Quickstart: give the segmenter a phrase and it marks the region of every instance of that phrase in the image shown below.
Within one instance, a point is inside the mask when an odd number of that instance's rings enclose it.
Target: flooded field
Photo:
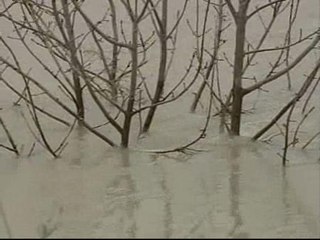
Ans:
[[[17,97],[0,82],[0,116],[6,123],[23,154],[18,157],[1,147],[0,152],[0,238],[213,238],[320,238],[320,140],[319,136],[303,151],[300,144],[288,151],[288,163],[286,167],[282,167],[283,136],[275,137],[270,142],[262,141],[252,142],[249,137],[270,121],[275,114],[294,96],[303,82],[304,76],[319,57],[319,52],[315,52],[294,72],[298,77],[292,77],[293,90],[288,91],[286,79],[270,84],[263,91],[250,95],[245,102],[245,108],[251,110],[243,114],[241,137],[230,138],[223,134],[219,134],[219,119],[212,116],[206,137],[194,146],[195,151],[156,154],[152,151],[171,149],[192,141],[200,132],[206,120],[206,111],[203,107],[196,113],[188,112],[194,94],[190,93],[169,105],[159,108],[150,132],[138,138],[139,121],[134,122],[130,150],[114,149],[86,130],[76,126],[68,139],[68,144],[60,158],[55,159],[38,143],[33,147],[36,141],[27,123],[31,122],[26,105],[12,106]],[[320,25],[320,6],[317,0],[301,1],[301,12],[297,25],[307,32]],[[319,86],[309,104],[317,109],[303,126],[300,135],[301,144],[305,142],[320,129],[320,89]],[[185,49],[192,46],[188,25],[184,24],[179,33],[185,40],[178,47],[168,85],[175,75],[184,71],[179,59],[187,59],[191,56]],[[45,117],[40,118],[52,145],[58,145],[70,129]],[[35,98],[43,107],[72,122],[72,118],[40,94]],[[97,108],[90,104],[92,100],[87,100],[86,105],[89,120],[95,126],[103,121]],[[39,66],[33,66],[32,60],[21,51],[21,63],[34,67],[34,74],[46,78]],[[98,2],[87,6],[88,12],[97,18],[102,12]],[[267,44],[271,46],[277,42],[283,27],[280,22],[274,31],[271,40]],[[12,28],[0,19],[2,35],[10,35]],[[230,77],[230,69],[222,66],[222,77]],[[48,88],[56,89],[56,83],[43,80]],[[0,143],[7,144],[6,136],[0,132]],[[102,130],[118,140],[113,130]],[[279,131],[275,126],[265,138]],[[182,1],[179,1],[172,6],[181,9]],[[192,19],[193,8],[189,7],[187,14]],[[222,88],[229,88],[230,82],[222,82]],[[253,35],[261,29],[251,29],[249,33]],[[256,73],[263,75],[265,66],[261,66],[261,72]],[[18,49],[22,44],[12,43]],[[302,117],[297,114],[293,116],[298,120]],[[234,50],[231,45],[225,52]],[[150,69],[149,78],[155,74]],[[298,113],[303,105],[297,105]]]

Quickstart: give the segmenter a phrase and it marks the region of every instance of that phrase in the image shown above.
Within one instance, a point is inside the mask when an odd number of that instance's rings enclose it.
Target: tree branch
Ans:
[[[258,8],[254,11],[248,15],[247,20],[257,13],[258,12],[267,7],[274,4],[285,1],[287,0],[276,0],[274,1],[269,3],[262,6]]]
[[[297,58],[287,67],[275,74],[247,88],[244,88],[243,91],[243,95],[246,95],[257,89],[261,88],[264,85],[277,79],[288,72],[304,59],[305,56],[317,45],[320,40],[320,31],[317,35],[317,36],[313,41]]]
[[[235,9],[230,0],[225,0],[226,3],[234,19],[237,17],[237,13]]]
[[[304,94],[307,90],[308,88],[311,84],[320,68],[320,59],[319,59],[315,67],[308,77],[305,81],[303,85],[300,89],[299,91],[294,98],[281,109],[277,115],[273,118],[271,122],[258,132],[252,137],[252,140],[257,140],[274,125],[283,115],[284,114],[289,110],[291,106],[297,102]]]
[[[97,27],[89,18],[82,10],[78,5],[76,1],[74,0],[72,0],[73,3],[77,11],[79,11],[79,12],[86,22],[90,27],[91,28],[95,31],[103,38],[107,41],[111,43],[112,44],[129,49],[132,49],[132,46],[129,44],[119,42],[115,40],[109,36],[108,36]]]

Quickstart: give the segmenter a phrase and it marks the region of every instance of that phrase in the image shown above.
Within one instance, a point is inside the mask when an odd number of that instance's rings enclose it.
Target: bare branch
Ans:
[[[72,110],[55,96],[47,89],[41,84],[33,78],[27,74],[22,71],[22,70],[18,68],[1,56],[0,57],[0,61],[19,74],[27,79],[44,92],[45,92],[47,96],[57,104],[63,109],[71,115],[80,121],[80,117]],[[85,121],[82,122],[82,123],[84,127],[85,127],[91,132],[110,145],[110,146],[117,147],[117,145],[110,139],[102,134],[98,131],[97,131],[93,128]]]
[[[249,19],[257,13],[263,9],[274,4],[276,4],[287,0],[276,0],[272,2],[269,2],[269,3],[262,6],[258,8],[251,13],[247,16],[247,19]]]
[[[6,148],[7,149],[12,151],[16,153],[15,154],[19,156],[19,152],[17,148],[17,146],[14,141],[12,136],[9,131],[1,117],[0,118],[0,124],[3,128],[5,132],[12,147],[13,148],[9,148],[1,144],[1,146]]]
[[[107,41],[120,47],[125,47],[123,48],[131,49],[132,47],[130,44],[122,43],[118,41],[114,40],[114,39],[107,35],[98,28],[96,24],[94,24],[91,20],[83,11],[78,5],[77,1],[76,0],[72,0],[73,3],[75,7],[79,12],[83,18],[90,27],[92,29],[95,31],[103,38]]]
[[[230,0],[225,0],[226,3],[234,19],[236,19],[237,15],[237,13],[235,9]]]
[[[289,110],[291,106],[297,102],[305,93],[311,84],[314,79],[315,75],[316,75],[320,68],[320,59],[319,59],[316,66],[315,67],[309,75],[302,86],[299,91],[294,98],[281,109],[277,115],[273,118],[271,122],[253,136],[252,139],[255,140],[259,139],[262,135],[272,127],[283,115],[284,114]]]
[[[268,77],[265,79],[247,88],[243,89],[243,95],[246,95],[257,89],[261,88],[264,85],[277,79],[288,72],[290,70],[295,67],[298,63],[300,63],[309,52],[314,49],[315,46],[319,43],[320,39],[320,31],[315,38],[309,46],[298,56],[296,58],[290,65],[277,73]]]
[[[245,52],[245,55],[247,55],[251,54],[264,52],[275,51],[287,49],[292,47],[300,43],[305,41],[306,40],[310,39],[310,37],[316,34],[317,34],[318,31],[314,32],[301,39],[300,39],[297,41],[288,45],[280,47],[269,48],[265,49],[259,49]]]
[[[303,149],[304,149],[318,136],[320,136],[320,132],[318,132],[308,140],[302,148]]]

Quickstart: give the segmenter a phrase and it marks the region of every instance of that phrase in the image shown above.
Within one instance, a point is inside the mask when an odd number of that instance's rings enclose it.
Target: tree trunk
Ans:
[[[131,51],[132,67],[131,76],[130,89],[128,101],[123,128],[121,143],[122,148],[127,148],[129,143],[130,131],[131,124],[133,113],[132,115],[135,99],[135,94],[137,81],[138,61],[138,21],[136,17],[134,18],[132,22],[132,46]]]
[[[160,29],[160,60],[158,76],[158,80],[153,100],[152,99],[152,104],[155,104],[160,101],[161,96],[163,92],[166,74],[167,58],[167,20],[168,2],[167,0],[163,0],[162,3],[162,19]],[[158,105],[153,105],[149,110],[145,121],[144,124],[142,132],[147,132],[149,129],[151,125],[157,106]]]
[[[111,92],[112,98],[115,102],[117,99],[118,89],[118,85],[116,77],[117,73],[118,63],[118,52],[119,50],[117,45],[115,44],[113,44],[112,56],[112,60],[111,64],[112,68],[111,69],[111,73],[110,80],[112,85],[111,86]],[[119,40],[118,33],[116,9],[114,4],[113,0],[109,0],[110,7],[112,15],[112,22],[113,36],[115,41],[117,41]]]
[[[242,77],[244,58],[244,51],[246,31],[246,26],[247,18],[246,14],[249,2],[248,0],[239,0],[239,10],[235,17],[236,27],[236,41],[235,50],[234,65],[233,88],[232,94],[233,98],[232,106],[231,119],[231,135],[240,135],[241,116],[243,96],[242,81]]]
[[[85,114],[84,112],[84,108],[83,97],[81,83],[80,84],[80,79],[79,75],[75,72],[73,73],[74,89],[76,97],[76,101],[77,113],[79,117],[79,118],[84,119]]]
[[[65,26],[67,31],[68,37],[68,42],[66,43],[69,48],[71,59],[72,68],[78,68],[77,49],[75,41],[75,37],[72,23],[67,0],[63,0],[62,2],[63,14],[64,14]],[[76,103],[77,113],[80,119],[84,119],[84,106],[83,99],[82,88],[80,80],[80,77],[76,70],[72,69],[73,82],[74,86],[73,86],[76,99]]]

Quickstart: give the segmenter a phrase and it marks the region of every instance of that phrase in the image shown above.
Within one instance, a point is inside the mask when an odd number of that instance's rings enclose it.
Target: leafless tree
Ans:
[[[231,0],[225,0],[227,5],[236,25],[235,44],[234,62],[233,65],[234,69],[233,74],[232,102],[231,121],[231,133],[234,135],[240,135],[242,104],[244,97],[249,94],[265,85],[278,79],[282,76],[286,74],[300,63],[314,48],[320,40],[319,30],[316,32],[311,34],[306,37],[302,37],[296,42],[282,47],[278,47],[271,49],[256,49],[252,51],[245,51],[245,45],[247,25],[248,22],[251,18],[264,9],[272,7],[276,14],[284,1],[282,0],[271,1],[263,5],[258,7],[250,13],[248,13],[249,7],[253,1],[247,0],[238,0],[238,8],[236,11],[235,5]],[[269,74],[263,79],[248,87],[244,88],[242,83],[245,58],[247,55],[273,51],[279,51],[290,48],[297,44],[311,38],[313,38],[312,42],[299,54],[294,59],[291,63],[284,67],[280,70],[276,71],[280,64],[276,61]],[[288,27],[292,26],[292,19]],[[280,59],[282,55],[278,58]]]
[[[172,11],[168,0],[105,1],[105,10],[97,19],[87,12],[89,2],[76,0],[48,1],[35,0],[7,2],[2,0],[3,9],[0,13],[1,19],[11,23],[14,31],[11,38],[0,37],[0,42],[9,56],[0,56],[1,69],[0,80],[19,97],[19,101],[24,100],[34,125],[40,137],[39,141],[55,158],[66,144],[66,138],[74,128],[74,124],[42,107],[41,102],[35,95],[35,91],[41,91],[43,97],[49,98],[52,102],[79,123],[79,127],[84,127],[111,146],[128,148],[134,127],[139,120],[140,130],[138,134],[148,132],[151,127],[158,108],[175,101],[193,89],[194,83],[200,83],[190,109],[194,113],[206,88],[210,95],[207,102],[208,110],[204,130],[193,142],[173,149],[180,151],[187,148],[205,136],[213,106],[220,117],[220,131],[226,129],[233,135],[240,135],[243,100],[249,94],[260,90],[265,85],[286,75],[288,79],[288,88],[292,87],[290,73],[313,50],[320,40],[319,29],[295,40],[294,26],[300,4],[300,0],[275,0],[264,3],[247,0],[212,0],[206,1],[198,0],[191,3],[196,7],[194,28],[187,18],[187,23],[195,43],[195,48],[188,50],[190,59],[182,59],[187,68],[180,77],[170,75],[170,69],[174,56],[174,49],[179,44],[178,29],[184,21],[189,0],[183,1],[174,21],[171,21]],[[42,114],[70,128],[68,132],[57,149],[52,146],[42,124]],[[58,86],[59,92],[51,89],[31,67],[21,63],[17,51],[10,46],[10,40],[19,42],[36,63],[46,74],[48,80]],[[287,14],[288,23],[282,45],[268,48],[263,47],[277,19],[282,14]],[[254,83],[246,85],[243,80],[247,78],[246,74],[255,64],[259,66],[259,60],[253,61],[269,53],[278,53],[264,78],[253,76]],[[289,102],[269,124],[252,138],[257,139],[276,123],[287,110],[304,95],[313,82],[308,77],[305,81],[306,86],[297,94],[298,98]],[[220,64],[230,64],[233,71],[232,86],[226,93],[222,91],[221,86]],[[262,35],[256,40],[249,40],[248,21],[259,19],[263,28]],[[224,38],[233,26],[235,30],[234,37],[235,52],[230,56],[226,56],[223,51],[224,44],[233,40]],[[99,110],[103,118],[93,124],[86,116],[88,109],[92,107]],[[156,52],[158,67],[154,81],[150,74],[149,66],[155,63],[147,54]],[[311,41],[300,54],[294,55],[292,49],[300,43]],[[23,84],[21,89],[12,84],[13,73],[18,82],[20,79]],[[306,107],[319,81],[312,88],[305,103]],[[144,30],[145,23],[152,27]],[[289,137],[285,146],[290,146]],[[171,88],[167,87],[169,77]],[[232,119],[229,127],[228,116]],[[267,11],[266,17],[261,15]]]
[[[188,0],[183,3],[182,10],[177,16],[176,22],[167,30],[168,1],[162,1],[162,17],[158,13],[159,3],[150,0],[129,2],[125,1],[115,2],[111,0],[106,2],[109,9],[100,21],[95,22],[85,11],[85,3],[77,1],[54,1],[46,2],[33,0],[18,2],[8,6],[2,1],[7,10],[1,16],[12,24],[17,40],[21,42],[27,51],[46,72],[58,85],[63,94],[75,104],[76,112],[70,107],[68,102],[61,101],[57,94],[45,86],[42,82],[27,71],[21,66],[14,50],[12,50],[5,39],[1,39],[10,54],[11,58],[0,57],[0,60],[5,67],[2,73],[1,78],[5,85],[13,91],[30,106],[34,122],[38,129],[44,143],[49,151],[54,154],[42,128],[38,113],[43,113],[62,123],[70,126],[71,124],[41,108],[33,98],[32,90],[34,86],[39,89],[56,104],[77,120],[84,127],[112,146],[119,146],[114,140],[100,132],[97,128],[109,123],[120,136],[120,146],[128,148],[132,123],[134,116],[148,110],[142,132],[148,131],[158,106],[174,101],[187,92],[195,81],[201,68],[201,60],[193,77],[186,87],[172,97],[190,73],[194,59],[195,53],[191,52],[192,57],[187,71],[174,87],[163,97],[165,79],[169,69],[171,60],[167,56],[167,42],[171,41],[175,45],[177,30],[187,6]],[[157,84],[153,98],[148,87],[145,83],[141,67],[147,64],[146,54],[155,41],[152,34],[145,37],[140,28],[143,21],[152,21],[154,29],[157,33],[160,47],[160,59]],[[95,127],[85,120],[85,99],[89,95],[108,122]],[[6,75],[11,70],[23,79],[25,87],[23,91],[28,93],[27,97],[11,84]],[[83,54],[86,48],[88,42],[98,58],[93,62],[85,58]],[[121,4],[125,8],[128,21],[124,25],[122,20],[119,20],[117,12]],[[54,64],[47,64],[43,57],[37,53],[37,47],[48,52]],[[151,101],[146,104],[142,104],[142,96],[148,96]],[[125,61],[127,52],[130,54],[130,59]],[[142,85],[146,91],[141,94]],[[19,12],[19,15],[15,15],[11,12]],[[81,31],[78,30],[81,23]],[[111,32],[107,31],[110,26]],[[93,65],[98,68],[93,69]]]

